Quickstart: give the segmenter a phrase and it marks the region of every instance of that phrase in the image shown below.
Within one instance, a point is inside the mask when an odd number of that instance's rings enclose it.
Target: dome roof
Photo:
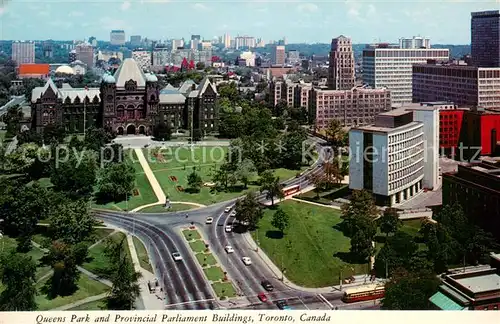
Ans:
[[[106,83],[115,83],[115,79],[111,74],[107,73],[105,75],[104,73],[102,80]]]
[[[158,80],[158,79],[154,74],[150,73],[145,73],[146,79],[149,82],[157,82]]]
[[[68,74],[74,74],[74,72],[72,68],[70,66],[66,65],[62,65],[56,69],[55,73]]]

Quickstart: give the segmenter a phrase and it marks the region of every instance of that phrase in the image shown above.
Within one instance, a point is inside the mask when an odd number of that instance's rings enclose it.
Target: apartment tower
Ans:
[[[111,45],[113,45],[120,46],[125,45],[126,40],[125,31],[123,30],[112,30],[110,34],[110,41]]]
[[[91,44],[85,43],[81,43],[83,44],[78,44],[75,48],[76,56],[77,60],[79,60],[86,64],[89,70],[93,68],[94,66],[94,49]]]
[[[285,47],[284,45],[274,45],[272,51],[271,56],[272,64],[275,65],[284,65],[285,63],[286,58]]]
[[[481,67],[500,67],[500,11],[498,10],[493,11],[473,12],[471,15],[471,54],[474,65]]]
[[[26,42],[16,41],[12,43],[12,60],[16,62],[18,66],[21,64],[30,64],[35,63],[35,43],[30,41]]]
[[[337,38],[332,39],[330,55],[329,71],[328,76],[328,87],[332,90],[351,90],[355,85],[355,65],[351,39],[344,36],[340,36]]]

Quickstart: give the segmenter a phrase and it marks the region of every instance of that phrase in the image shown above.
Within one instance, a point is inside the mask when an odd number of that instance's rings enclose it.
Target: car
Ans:
[[[226,225],[225,227],[225,231],[228,232],[232,232],[232,225]]]
[[[172,252],[172,256],[174,260],[175,261],[182,261],[182,257],[180,253],[178,252],[174,252],[173,254]]]
[[[235,217],[236,215],[236,211],[232,211],[229,215],[231,217]]]
[[[247,266],[252,264],[252,262],[250,258],[248,257],[242,257],[242,260],[245,265],[247,265]]]
[[[258,294],[258,297],[261,302],[267,302],[267,300],[268,300],[266,295],[264,295],[266,294],[262,292]]]
[[[249,226],[250,223],[247,221],[240,221],[240,224],[243,226]]]
[[[266,280],[262,280],[261,283],[262,287],[267,291],[273,291],[274,287],[273,286],[270,282],[271,281]]]
[[[229,255],[229,253],[233,253],[234,251],[234,250],[230,245],[226,245],[228,246],[225,246],[225,250]]]
[[[290,310],[292,309],[287,303],[285,300],[278,300],[276,303],[277,307],[282,310]]]
[[[232,207],[233,206],[230,206],[226,207],[224,211],[225,213],[229,213],[231,211]]]
[[[213,222],[213,218],[211,217],[207,217],[206,220],[206,224],[212,224]]]
[[[224,226],[225,225],[224,221],[221,221],[216,225],[220,226]]]

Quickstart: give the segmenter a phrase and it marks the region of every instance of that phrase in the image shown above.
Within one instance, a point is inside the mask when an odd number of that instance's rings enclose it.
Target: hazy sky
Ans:
[[[62,40],[83,39],[95,35],[98,39],[109,40],[110,29],[125,29],[127,41],[131,35],[140,35],[158,39],[189,37],[193,34],[200,34],[203,38],[208,39],[228,33],[233,37],[239,34],[260,37],[267,41],[280,39],[285,35],[290,42],[324,43],[341,34],[352,37],[354,43],[367,43],[375,41],[396,42],[397,38],[418,35],[430,37],[432,43],[470,44],[470,12],[500,9],[500,0],[343,0],[304,1],[260,0],[247,1],[237,0],[228,1],[220,0],[30,0],[0,0],[0,39],[55,39]]]

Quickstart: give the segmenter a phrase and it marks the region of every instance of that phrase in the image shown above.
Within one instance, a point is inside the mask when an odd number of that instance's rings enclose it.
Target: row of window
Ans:
[[[423,154],[418,154],[418,155],[411,159],[406,160],[409,161],[400,169],[394,169],[400,171],[393,172],[389,174],[389,181],[391,182],[398,179],[402,178],[412,173],[420,168],[420,166],[423,166]]]
[[[390,144],[388,150],[388,154],[393,156],[399,153],[405,154],[410,150],[414,149],[414,147],[423,141],[423,134],[418,135],[417,133],[417,137],[411,138],[401,142],[398,144]],[[394,160],[399,160],[398,158],[394,158]]]
[[[136,114],[136,111],[125,111],[127,112],[120,110],[122,111],[117,111],[117,116],[118,118],[122,118],[126,116],[129,119],[143,119],[147,116],[146,115],[145,111],[138,111]]]
[[[424,146],[423,148],[423,143],[418,145],[417,145],[401,153],[393,154],[394,155],[389,155],[388,164],[389,162],[389,169],[391,172],[392,171],[404,168],[406,165],[411,163],[410,160],[416,156],[414,155],[420,154],[424,155],[423,154]],[[395,167],[391,170],[391,166]]]
[[[419,128],[414,130],[403,133],[391,135],[388,136],[388,143],[390,144],[395,143],[399,143],[403,142],[408,139],[410,139],[422,134],[422,128]],[[396,151],[402,149],[401,144],[396,146],[401,148],[396,148]]]
[[[397,190],[398,189],[406,186],[410,183],[415,181],[417,178],[421,176],[421,174],[418,170],[423,168],[423,161],[419,168],[415,169],[413,174],[410,175],[395,181],[395,182],[389,184],[389,191]]]

